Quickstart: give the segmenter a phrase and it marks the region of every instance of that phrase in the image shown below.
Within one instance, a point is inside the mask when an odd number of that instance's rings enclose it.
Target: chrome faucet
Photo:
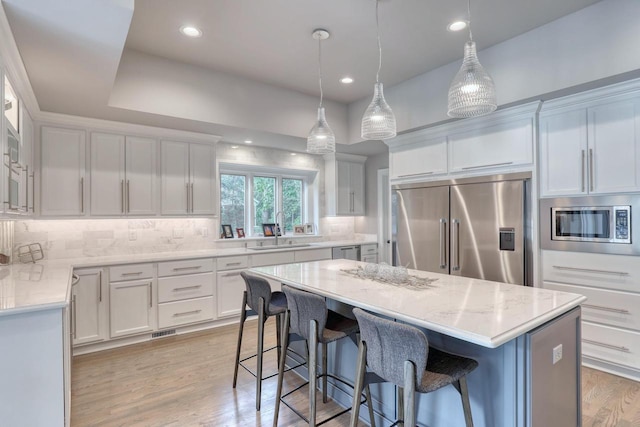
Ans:
[[[283,225],[281,230],[278,221],[278,215],[280,215],[282,221],[284,221],[284,213],[282,210],[275,213],[275,228],[274,232],[275,238],[275,246],[278,246],[278,231],[280,230],[284,231],[284,225]]]

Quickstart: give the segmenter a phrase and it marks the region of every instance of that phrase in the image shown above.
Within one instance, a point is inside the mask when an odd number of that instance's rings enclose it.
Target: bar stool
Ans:
[[[313,427],[323,424],[349,411],[350,407],[318,423],[316,421],[316,394],[317,380],[322,378],[322,387],[323,403],[327,403],[327,378],[330,377],[334,380],[353,388],[348,382],[327,372],[327,344],[350,336],[356,343],[357,322],[328,309],[323,297],[283,285],[282,289],[288,300],[288,310],[285,316],[283,330],[283,348],[287,348],[290,342],[300,340],[306,340],[308,345],[308,359],[307,363],[309,381],[282,395],[283,378],[285,370],[286,352],[281,354],[276,395],[273,427],[277,427],[280,404],[282,402],[300,417]],[[309,384],[309,420],[298,411],[286,402],[284,398]],[[354,397],[358,404],[367,402],[370,417],[373,421],[373,412],[368,384],[365,388],[365,400]],[[322,372],[317,374],[317,347],[319,343],[322,348]],[[362,395],[362,386],[358,395]]]
[[[460,394],[467,427],[473,427],[472,417],[466,380],[466,375],[474,370],[479,365],[475,360],[451,354],[429,347],[427,338],[423,332],[414,327],[375,316],[355,307],[354,312],[361,331],[361,340],[359,348],[354,396],[370,383],[379,382],[374,376],[364,374],[367,366],[385,382],[393,382],[399,389],[399,400],[403,397],[404,405],[399,404],[398,410],[400,419],[392,425],[402,422],[404,426],[416,426],[415,392],[430,393],[451,383]],[[359,399],[354,399],[353,408],[350,426],[355,427],[358,419],[359,409]]]
[[[236,388],[238,371],[238,367],[241,366],[256,378],[256,410],[260,411],[262,381],[276,376],[277,372],[273,374],[263,377],[262,371],[263,365],[263,353],[277,348],[278,360],[280,360],[281,346],[281,317],[287,310],[287,303],[286,296],[281,292],[272,292],[269,282],[262,278],[243,272],[240,273],[246,284],[246,289],[243,294],[242,308],[238,336],[233,383],[233,388]],[[258,314],[258,332],[257,353],[240,360],[240,355],[244,326],[247,316]],[[276,316],[276,326],[277,346],[264,350],[264,324],[270,316]],[[255,373],[242,363],[257,356],[257,369]]]

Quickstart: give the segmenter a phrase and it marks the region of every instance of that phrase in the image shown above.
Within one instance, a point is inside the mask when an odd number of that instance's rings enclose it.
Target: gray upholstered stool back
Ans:
[[[358,322],[362,341],[366,342],[367,350],[367,364],[370,370],[379,376],[400,387],[404,387],[404,364],[407,360],[412,362],[416,369],[416,384],[420,384],[426,365],[429,347],[427,339],[423,332],[414,327],[375,316],[355,307],[353,312]]]
[[[262,298],[264,299],[265,314],[270,315],[269,308],[272,293],[270,283],[265,279],[251,275],[245,272],[241,272],[241,275],[245,281],[247,294],[247,304],[253,311],[258,312],[259,308],[259,299]]]
[[[309,325],[311,320],[315,320],[318,326],[319,338],[322,339],[322,332],[325,328],[328,314],[326,303],[323,297],[308,292],[302,291],[283,285],[282,289],[287,298],[290,315],[290,332],[300,336],[305,339],[309,340]]]

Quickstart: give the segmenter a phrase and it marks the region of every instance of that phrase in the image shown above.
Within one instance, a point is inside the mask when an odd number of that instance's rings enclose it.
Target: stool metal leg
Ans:
[[[233,380],[233,388],[236,388],[238,371],[240,360],[240,356],[244,325],[246,318],[247,291],[244,291],[243,294],[242,306],[239,327],[237,346]]]
[[[308,369],[309,373],[309,402],[310,406],[309,421],[309,427],[316,427],[316,403],[317,373],[317,357],[318,335],[318,323],[314,320],[310,320],[309,347]]]
[[[283,381],[286,359],[286,350],[288,346],[289,338],[290,313],[291,312],[287,311],[284,317],[283,328],[282,345],[283,351],[280,358],[279,363],[278,379],[277,383],[274,414],[273,427],[277,427],[278,421],[279,412],[280,404],[280,400],[282,395],[282,391]]]
[[[281,331],[282,323],[282,314],[278,314],[274,317],[276,317],[276,342],[277,360],[279,361],[281,356],[282,346],[281,347],[282,341],[282,329]]]
[[[327,343],[321,344],[322,350],[322,375],[323,373],[322,382],[323,403],[327,403],[327,366]]]
[[[415,400],[415,371],[416,369],[414,365],[411,361],[405,361],[404,366],[404,397],[404,426],[410,426],[412,427],[416,425]]]
[[[468,391],[466,377],[461,377],[458,382],[458,387],[456,387],[460,393],[462,402],[465,419],[466,427],[473,427],[472,413],[471,410]]]
[[[397,401],[396,404],[397,416],[397,420],[404,420],[404,397],[403,399],[404,393],[404,388],[402,387],[397,387],[396,394]]]
[[[367,401],[368,411],[369,413],[370,427],[375,427],[375,421],[373,407],[373,402],[371,397],[370,388],[368,384],[365,387],[365,394]]]
[[[256,387],[256,410],[260,412],[261,400],[261,388],[262,378],[263,362],[264,340],[265,309],[264,308],[265,302],[263,298],[259,298],[258,307],[259,305],[258,314],[258,332],[257,355]]]
[[[358,422],[360,405],[360,396],[362,392],[366,367],[366,343],[361,341],[359,344],[358,355],[354,388],[350,427],[356,427]]]

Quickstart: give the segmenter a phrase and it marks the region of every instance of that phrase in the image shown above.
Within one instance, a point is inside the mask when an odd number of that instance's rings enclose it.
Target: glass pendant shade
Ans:
[[[488,73],[484,70],[477,57],[475,41],[468,41],[465,45],[462,66],[454,78],[450,86],[448,94],[448,116],[456,118],[476,117],[488,114],[497,109],[497,101],[494,82]]]
[[[325,111],[324,107],[318,107],[318,115],[316,123],[312,128],[307,139],[307,152],[314,154],[326,154],[335,152],[335,136],[328,124],[325,117]]]
[[[382,140],[392,138],[396,136],[396,119],[391,109],[384,98],[382,83],[375,83],[373,99],[364,113],[361,124],[361,137],[366,140]]]

